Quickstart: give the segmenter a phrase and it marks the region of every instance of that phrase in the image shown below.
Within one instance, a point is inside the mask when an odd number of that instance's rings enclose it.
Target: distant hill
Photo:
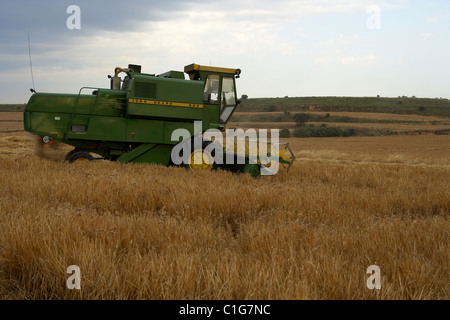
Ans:
[[[286,97],[284,98],[254,98],[242,99],[242,103],[237,110],[239,112],[270,112],[299,111],[303,112],[308,111],[339,112],[368,112],[381,113],[404,114],[411,114],[427,116],[450,117],[450,100],[446,99],[440,99],[405,97],[392,98],[374,97]],[[0,112],[21,112],[25,109],[25,104],[0,104]]]
[[[381,113],[404,114],[411,114],[429,116],[450,117],[450,100],[435,98],[437,99],[408,97],[389,98],[377,97],[286,97],[284,98],[254,98],[242,99],[242,103],[237,110],[239,112],[250,112],[303,111],[344,112],[366,112]]]
[[[25,108],[26,104],[0,104],[0,112],[23,112]]]
[[[243,95],[241,104],[231,118],[229,124],[229,128],[276,128],[284,130],[288,138],[290,134],[299,137],[362,135],[420,134],[450,134],[450,100],[408,97],[389,98],[377,97],[295,97],[273,98],[247,98]]]

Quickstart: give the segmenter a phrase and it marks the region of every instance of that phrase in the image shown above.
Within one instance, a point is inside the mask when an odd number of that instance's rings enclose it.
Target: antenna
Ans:
[[[36,93],[35,86],[33,72],[32,62],[31,53],[30,37],[30,33],[28,30],[28,44],[29,58],[31,74],[33,88],[31,89],[29,90]]]

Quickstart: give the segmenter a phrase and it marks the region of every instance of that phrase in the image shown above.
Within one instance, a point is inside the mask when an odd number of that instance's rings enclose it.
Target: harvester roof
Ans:
[[[195,75],[209,73],[216,73],[227,74],[236,75],[238,78],[241,72],[241,70],[240,69],[228,68],[218,67],[208,66],[204,66],[193,63],[189,65],[185,66],[184,71],[186,73],[190,76],[191,79],[195,78]]]

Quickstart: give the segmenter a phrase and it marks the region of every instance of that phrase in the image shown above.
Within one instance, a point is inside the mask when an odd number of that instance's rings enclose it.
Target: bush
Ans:
[[[268,106],[266,110],[268,111],[266,112],[275,112],[276,110],[276,106],[273,104],[272,104]]]
[[[322,126],[318,127],[311,126],[305,127],[299,127],[295,129],[293,133],[294,137],[347,137],[352,136],[356,134],[356,130],[352,128],[346,130],[334,127],[327,127]]]
[[[280,131],[280,138],[289,138],[291,136],[290,131],[288,128],[282,128]]]
[[[348,129],[343,131],[343,136],[347,137],[356,135],[356,130],[353,128]]]
[[[310,137],[311,135],[311,129],[307,127],[299,127],[295,129],[293,133],[294,137]]]

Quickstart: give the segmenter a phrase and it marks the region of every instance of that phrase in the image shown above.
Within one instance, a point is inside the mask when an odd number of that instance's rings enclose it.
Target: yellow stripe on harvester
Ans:
[[[162,101],[151,100],[143,99],[129,99],[129,103],[148,104],[154,105],[169,106],[185,107],[198,108],[203,108],[203,104],[185,103],[178,102]]]

